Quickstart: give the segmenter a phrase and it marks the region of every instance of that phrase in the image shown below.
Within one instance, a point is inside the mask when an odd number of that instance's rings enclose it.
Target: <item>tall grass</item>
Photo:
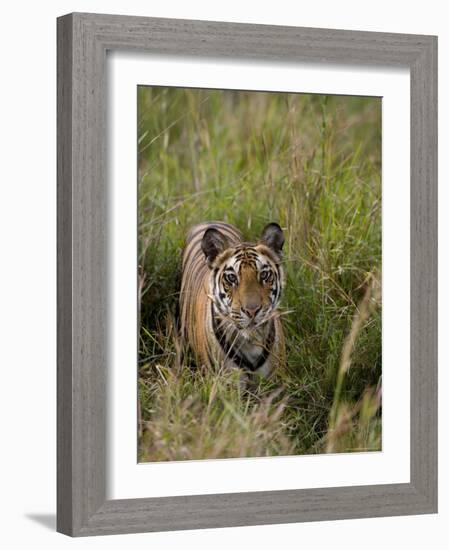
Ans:
[[[381,448],[381,319],[380,296],[381,258],[381,104],[378,98],[176,89],[140,87],[138,92],[140,321],[141,325],[139,351],[140,459],[146,461],[377,450]],[[211,219],[220,219],[237,225],[249,239],[257,239],[266,223],[276,220],[285,230],[286,287],[282,305],[290,313],[284,317],[288,356],[288,366],[268,380],[257,381],[245,392],[233,372],[199,370],[182,363],[175,319],[179,288],[180,262],[186,232],[192,224]]]

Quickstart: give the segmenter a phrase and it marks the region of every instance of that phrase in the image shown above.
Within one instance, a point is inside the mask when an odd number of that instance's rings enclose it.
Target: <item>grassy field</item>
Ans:
[[[177,89],[140,87],[138,96],[140,332],[139,359],[139,461],[153,461],[379,450],[381,446],[381,100],[376,98]],[[177,335],[176,312],[180,278],[180,261],[186,232],[192,224],[213,219],[234,223],[250,241],[258,238],[265,223],[276,221],[283,227],[286,237],[285,249],[286,287],[282,303],[287,341],[288,366],[244,391],[235,372],[198,369],[180,362],[180,342]]]

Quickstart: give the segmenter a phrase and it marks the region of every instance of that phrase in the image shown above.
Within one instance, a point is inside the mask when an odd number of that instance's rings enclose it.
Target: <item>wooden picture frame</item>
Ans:
[[[58,18],[58,389],[58,441],[57,530],[73,536],[221,527],[428,513],[437,512],[437,37],[429,36],[286,27],[75,13]],[[204,57],[320,62],[335,64],[384,65],[409,68],[411,80],[411,227],[411,411],[411,483],[360,486],[117,500],[106,500],[106,374],[108,364],[106,334],[107,306],[107,263],[106,110],[106,54],[107,50],[118,50]]]

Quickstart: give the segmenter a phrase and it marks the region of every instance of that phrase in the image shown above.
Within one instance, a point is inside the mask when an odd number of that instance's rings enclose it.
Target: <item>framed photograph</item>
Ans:
[[[221,527],[437,512],[437,38],[428,36],[190,21],[93,14],[69,14],[58,21],[58,531],[73,536]]]

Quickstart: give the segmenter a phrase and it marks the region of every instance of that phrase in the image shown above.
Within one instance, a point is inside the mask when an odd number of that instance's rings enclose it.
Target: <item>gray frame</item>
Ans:
[[[236,526],[428,513],[437,512],[437,37],[429,36],[223,23],[75,13],[58,18],[58,443],[57,530],[73,536]],[[131,50],[142,52],[222,58],[245,58],[409,67],[411,75],[411,483],[399,484],[120,500],[106,501],[106,396],[107,247],[106,124],[106,92],[105,63],[107,50]]]

